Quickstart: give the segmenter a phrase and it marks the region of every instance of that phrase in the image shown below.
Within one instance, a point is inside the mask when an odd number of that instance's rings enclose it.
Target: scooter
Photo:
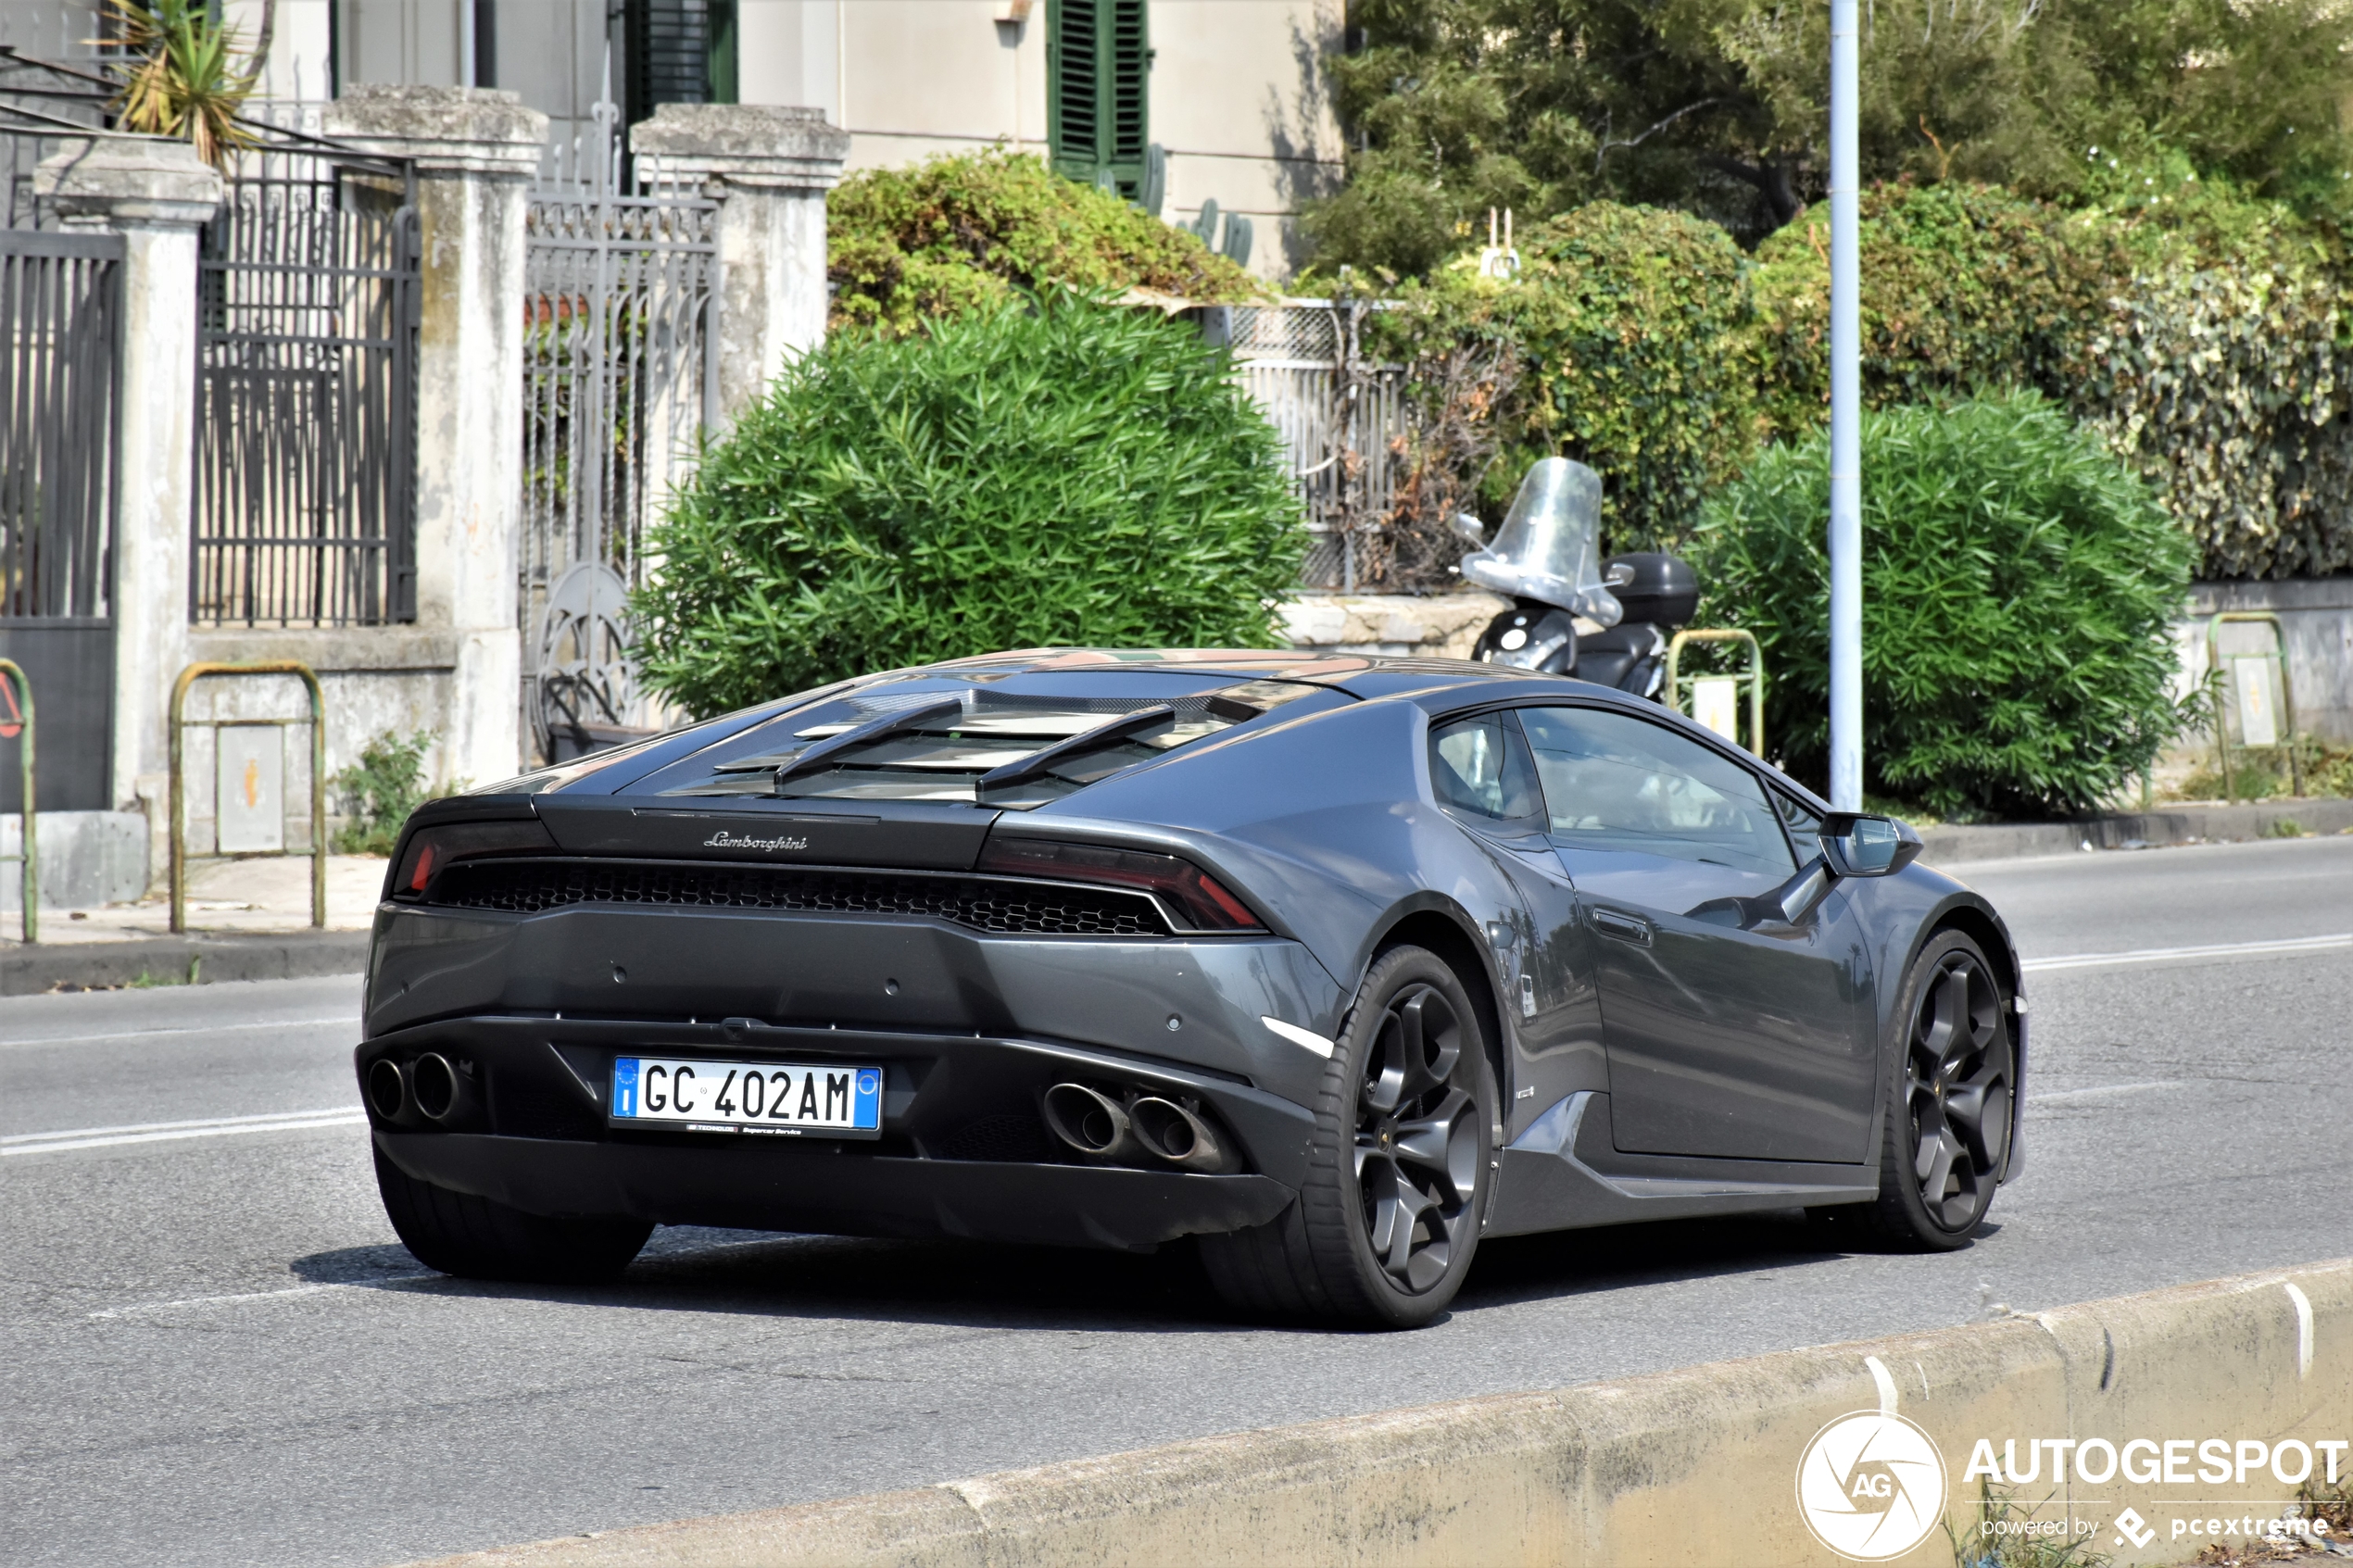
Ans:
[[[1665,657],[1673,630],[1688,623],[1695,613],[1698,587],[1694,570],[1680,558],[1644,551],[1599,559],[1600,477],[1591,468],[1570,459],[1548,457],[1531,466],[1491,545],[1478,520],[1464,513],[1453,520],[1453,532],[1479,547],[1459,564],[1464,579],[1513,598],[1513,607],[1492,619],[1474,647],[1473,659],[1550,673],[1564,673],[1657,700],[1663,695]]]

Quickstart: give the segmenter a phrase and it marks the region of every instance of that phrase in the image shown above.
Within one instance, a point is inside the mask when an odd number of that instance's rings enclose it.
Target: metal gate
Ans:
[[[0,656],[19,663],[37,694],[43,721],[35,786],[46,810],[108,809],[115,630],[112,568],[123,242],[120,235],[0,230]],[[0,814],[18,809],[19,781],[0,771]]]
[[[1361,302],[1301,299],[1272,307],[1203,307],[1201,321],[1206,337],[1230,347],[1239,379],[1279,433],[1313,539],[1300,572],[1302,587],[1353,591],[1358,587],[1357,534],[1387,519],[1394,501],[1407,422],[1402,366],[1367,362],[1357,349],[1361,317],[1369,307]]]
[[[387,624],[415,619],[415,376],[420,284],[414,182],[408,165],[360,157],[298,132],[281,128],[236,157],[219,216],[203,230],[199,281],[200,351],[190,613],[196,625],[310,627]]]
[[[624,174],[614,105],[595,105],[595,131],[585,144],[553,161],[531,194],[527,221],[524,467],[518,622],[523,633],[523,717],[542,758],[554,761],[627,738],[647,718],[628,661],[624,600],[644,571],[643,533],[673,487],[687,477],[709,409],[715,409],[719,298],[715,203],[676,186]]]

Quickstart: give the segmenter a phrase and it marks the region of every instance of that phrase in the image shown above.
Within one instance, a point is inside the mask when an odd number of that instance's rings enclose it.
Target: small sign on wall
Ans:
[[[2232,659],[2232,669],[2240,717],[2241,739],[2245,746],[2268,747],[2279,744],[2279,735],[2272,687],[2271,658],[2240,656]]]
[[[1696,721],[1734,744],[1738,745],[1739,680],[1733,677],[1702,677],[1692,682],[1692,715]]]
[[[226,854],[282,852],[284,848],[283,777],[283,728],[274,725],[224,723],[216,733],[218,763],[217,822],[218,852]]]

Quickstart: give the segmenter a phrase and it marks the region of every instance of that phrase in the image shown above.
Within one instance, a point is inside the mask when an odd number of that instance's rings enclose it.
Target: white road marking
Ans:
[[[163,1028],[91,1035],[69,1035],[5,1042],[12,1046],[73,1045],[181,1035],[245,1033],[258,1030],[326,1026],[338,1024],[357,1026],[359,1021],[357,1014],[325,1018]]]
[[[55,1152],[64,1150],[270,1132],[345,1126],[364,1123],[365,1112],[358,1108],[337,1108],[192,1121],[73,1129],[0,1136],[0,1157]]]
[[[2075,955],[2029,960],[2021,966],[2028,973],[2098,966],[2154,963],[2177,960],[2304,953],[2353,947],[2353,932],[2289,939]]]
[[[232,1294],[137,1304],[86,1313],[89,1320],[107,1320],[169,1310],[242,1304],[308,1296],[325,1292],[394,1284],[446,1279],[450,1277],[434,1272],[409,1274],[379,1276],[364,1280],[320,1283],[267,1291]]]
[[[2038,1094],[2030,1087],[2025,1102],[2030,1110],[2052,1104],[2074,1102],[2113,1096],[2171,1089],[2187,1086],[2187,1080],[2163,1080],[2136,1082]]]

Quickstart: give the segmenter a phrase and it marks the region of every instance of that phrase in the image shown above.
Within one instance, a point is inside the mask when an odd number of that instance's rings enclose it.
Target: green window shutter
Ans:
[[[1143,196],[1149,142],[1149,76],[1151,57],[1146,0],[1048,0],[1049,132],[1052,168],[1069,179],[1113,188],[1131,201]]]

